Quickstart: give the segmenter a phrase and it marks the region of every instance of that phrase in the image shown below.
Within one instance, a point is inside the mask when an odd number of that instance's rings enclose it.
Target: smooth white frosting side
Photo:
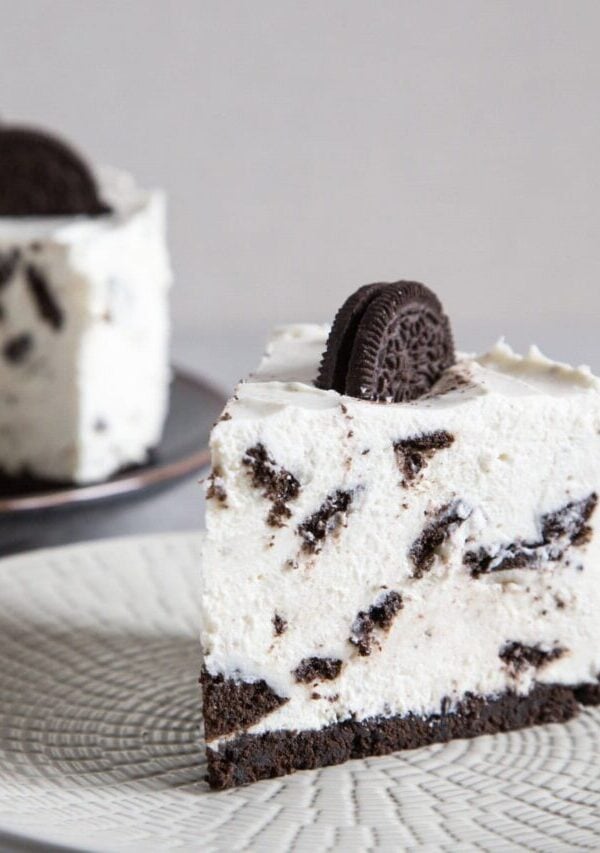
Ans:
[[[168,293],[172,278],[166,244],[165,201],[162,192],[139,190],[129,176],[113,170],[103,170],[100,183],[102,197],[114,206],[114,212],[108,216],[23,219],[0,218],[0,256],[6,257],[16,249],[20,255],[16,271],[0,292],[3,319],[0,323],[0,468],[16,474],[24,471],[37,476],[82,483],[102,480],[123,466],[144,461],[149,449],[159,442],[166,414],[169,378],[168,351],[169,324]],[[28,265],[42,273],[63,316],[63,325],[56,329],[42,317],[27,281]],[[2,356],[5,346],[22,334],[30,335],[33,348],[22,362],[14,363]]]

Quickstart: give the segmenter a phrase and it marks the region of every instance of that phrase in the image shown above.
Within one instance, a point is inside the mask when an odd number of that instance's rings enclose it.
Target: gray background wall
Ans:
[[[0,0],[0,112],[6,119],[36,122],[62,131],[97,160],[128,167],[145,183],[164,185],[170,196],[171,243],[177,278],[174,302],[177,345],[185,351],[185,342],[229,340],[232,334],[258,337],[271,322],[328,318],[351,289],[367,281],[403,277],[421,278],[440,292],[466,346],[478,346],[505,331],[520,344],[533,337],[563,357],[584,358],[595,344],[600,305],[600,169],[600,4],[594,0],[276,0],[120,0]]]

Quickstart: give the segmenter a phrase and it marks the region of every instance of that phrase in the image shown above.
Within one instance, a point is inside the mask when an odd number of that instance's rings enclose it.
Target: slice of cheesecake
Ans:
[[[93,175],[77,155],[58,140],[40,132],[0,126],[0,475],[82,483],[101,481],[123,467],[143,462],[160,439],[167,410],[170,373],[168,357],[170,268],[166,244],[165,207],[162,192],[141,190],[129,175],[106,168]]]
[[[388,357],[348,369],[352,341],[361,337],[352,309],[335,323],[326,357],[328,327],[301,325],[278,329],[257,372],[237,387],[211,437],[213,470],[207,488],[207,533],[203,565],[203,699],[210,785],[222,788],[360,757],[540,723],[567,721],[582,704],[600,701],[600,537],[594,531],[600,487],[600,383],[586,367],[574,368],[545,359],[535,347],[523,358],[501,342],[483,357],[441,355],[425,391],[423,365],[417,356],[417,393],[405,393],[368,371],[395,370]],[[442,352],[429,342],[420,352]],[[351,382],[361,397],[346,393]],[[424,335],[418,323],[408,333]]]

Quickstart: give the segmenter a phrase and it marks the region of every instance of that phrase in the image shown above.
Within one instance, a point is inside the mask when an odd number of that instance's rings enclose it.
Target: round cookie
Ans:
[[[90,169],[79,155],[64,142],[46,133],[29,128],[0,125],[0,216],[25,217],[29,216],[98,215],[110,212],[110,208],[100,200],[95,180]]]
[[[366,400],[382,402],[404,402],[416,399],[427,393],[448,367],[455,362],[454,344],[449,322],[438,299],[431,290],[418,282],[400,281],[395,283],[368,285],[360,289],[348,299],[336,316],[322,362],[317,384],[322,388],[333,388],[340,393]]]
[[[341,393],[345,393],[346,373],[359,323],[371,301],[389,285],[385,283],[375,283],[362,286],[349,297],[338,311],[332,325],[325,352],[322,357],[319,374],[315,384],[321,389],[333,389]]]

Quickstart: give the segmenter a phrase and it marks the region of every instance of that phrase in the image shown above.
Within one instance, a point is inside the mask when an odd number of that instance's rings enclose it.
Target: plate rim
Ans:
[[[210,460],[210,452],[208,444],[199,450],[173,461],[158,465],[149,469],[142,466],[111,480],[80,486],[69,486],[52,489],[33,495],[0,498],[0,516],[72,507],[109,498],[117,498],[130,493],[136,493],[170,482],[174,482],[206,467]],[[196,389],[207,392],[216,399],[221,399],[224,407],[226,400],[226,392],[211,381],[189,370],[173,365],[173,379],[177,378]]]
[[[132,547],[143,546],[149,542],[162,541],[165,545],[174,540],[178,540],[182,542],[197,541],[202,542],[206,535],[206,527],[198,525],[198,528],[187,530],[163,531],[125,534],[118,536],[107,537],[53,545],[49,545],[0,556],[0,574],[11,566],[7,564],[21,562],[26,564],[33,560],[37,561],[47,556],[55,558],[59,557],[63,554],[68,555],[75,551],[89,552],[90,549],[105,549],[109,550],[116,547]]]

